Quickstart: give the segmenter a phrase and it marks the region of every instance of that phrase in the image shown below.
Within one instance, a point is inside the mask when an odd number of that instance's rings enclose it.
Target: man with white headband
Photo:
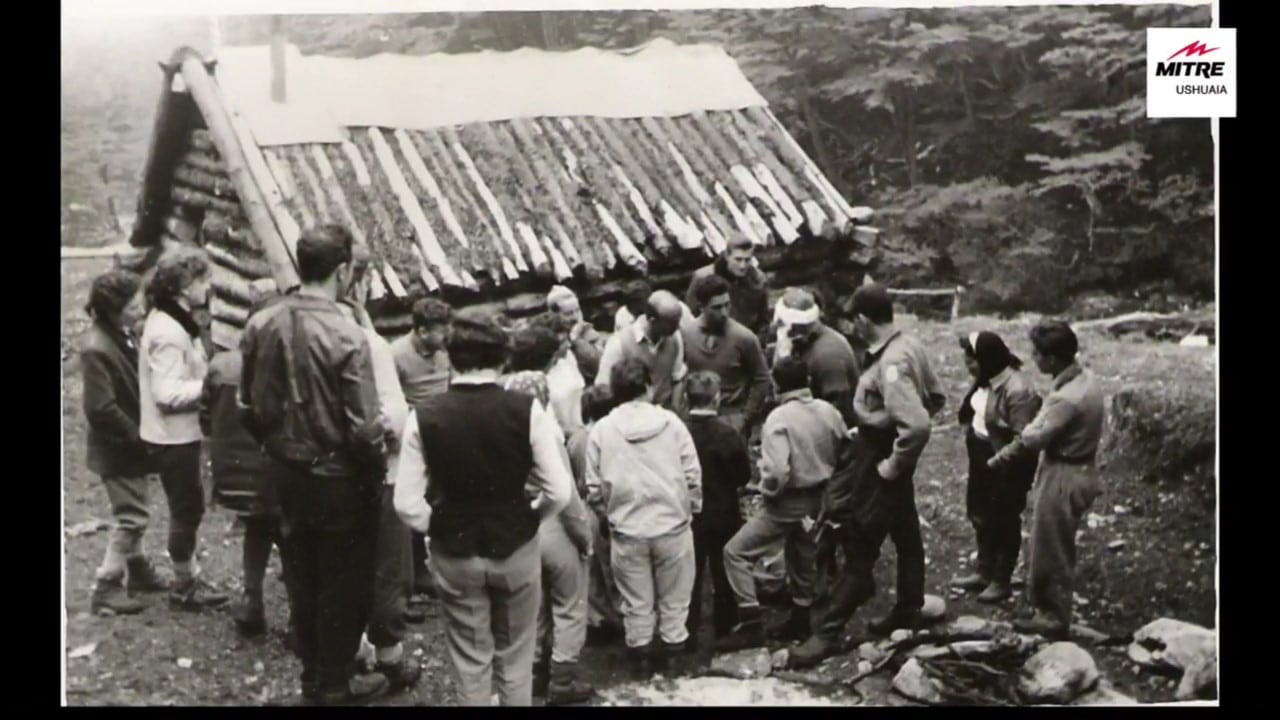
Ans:
[[[837,408],[846,422],[853,426],[852,399],[861,370],[859,363],[848,341],[822,322],[820,309],[812,293],[805,289],[793,288],[787,290],[775,308],[776,344],[774,362],[789,357],[796,357],[806,363],[810,372],[811,389],[814,396],[827,401]]]

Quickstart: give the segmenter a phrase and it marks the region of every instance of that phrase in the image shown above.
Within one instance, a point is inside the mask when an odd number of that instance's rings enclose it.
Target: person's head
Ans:
[[[809,341],[818,329],[820,323],[821,311],[812,292],[801,288],[789,288],[784,293],[776,318],[786,330],[787,337],[796,345],[802,345]]]
[[[98,322],[124,329],[133,329],[141,322],[145,309],[141,289],[141,278],[135,273],[121,269],[113,269],[96,277],[91,286],[88,299],[84,309],[88,315]]]
[[[802,360],[793,357],[781,358],[774,365],[771,372],[771,376],[776,393],[781,394],[810,388],[810,375],[808,365]]]
[[[704,329],[714,334],[721,334],[728,323],[731,303],[729,283],[716,273],[695,278],[691,293],[701,309],[699,319]]]
[[[452,315],[452,308],[444,301],[434,297],[425,297],[414,302],[412,310],[414,333],[420,342],[429,350],[435,351],[444,348]]]
[[[464,308],[453,316],[446,344],[451,364],[457,372],[464,373],[482,370],[500,371],[507,362],[509,344],[507,332],[492,313],[479,308]]]
[[[740,234],[735,234],[730,239],[722,257],[725,270],[731,275],[739,278],[745,276],[751,268],[755,250],[754,244],[747,236]]]
[[[644,313],[649,322],[649,334],[651,339],[658,340],[671,336],[678,330],[683,316],[683,308],[677,297],[667,290],[657,290],[650,295]]]
[[[561,346],[560,339],[552,326],[545,322],[529,322],[512,333],[510,355],[507,368],[512,372],[529,371],[547,371]]]
[[[982,331],[972,333],[960,340],[965,356],[966,367],[975,380],[985,383],[1010,367],[1017,369],[1021,367],[1021,360],[1012,354],[1000,336],[993,332]]]
[[[686,394],[690,408],[697,410],[718,410],[720,402],[720,378],[718,374],[712,371],[697,371],[689,375],[686,381]]]
[[[627,283],[624,287],[624,305],[634,318],[645,314],[649,298],[653,292],[652,286],[644,280],[637,280]]]
[[[547,311],[531,317],[525,324],[538,326],[550,332],[562,343],[567,341],[574,326],[566,317],[555,312]]]
[[[863,340],[869,343],[876,341],[887,327],[891,326],[894,320],[893,303],[887,289],[877,283],[860,286],[853,294],[851,306],[855,333]]]
[[[619,404],[642,399],[647,400],[650,392],[651,376],[648,368],[639,358],[627,358],[612,367],[609,380],[609,384],[615,403]]]
[[[1077,337],[1066,321],[1056,320],[1041,320],[1029,331],[1029,337],[1033,347],[1033,360],[1042,372],[1051,375],[1056,375],[1074,363],[1079,347]]]
[[[146,298],[151,307],[167,304],[176,304],[189,310],[206,307],[211,287],[211,271],[205,252],[193,248],[181,247],[167,252],[160,257],[146,288]]]
[[[593,423],[605,417],[613,408],[615,404],[611,389],[607,386],[593,384],[584,389],[581,398],[581,407],[583,422],[588,424]]]
[[[546,301],[548,310],[558,316],[564,325],[571,329],[584,320],[579,300],[575,293],[567,287],[556,285],[548,293]]]
[[[336,299],[346,295],[354,279],[353,254],[354,241],[352,235],[345,227],[335,224],[327,224],[305,229],[297,241],[296,252],[299,279],[302,284],[322,291]]]

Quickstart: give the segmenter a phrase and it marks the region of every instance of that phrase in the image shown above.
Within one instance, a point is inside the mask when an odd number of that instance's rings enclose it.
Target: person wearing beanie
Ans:
[[[845,623],[875,594],[874,567],[886,536],[893,541],[897,558],[897,591],[893,608],[887,616],[868,622],[868,629],[875,635],[887,635],[898,629],[920,629],[924,624],[925,555],[912,475],[930,437],[932,417],[946,404],[944,394],[921,343],[895,326],[892,300],[883,286],[865,285],[855,291],[852,302],[857,334],[868,345],[867,366],[858,381],[852,407],[857,423],[851,471],[838,473],[839,482],[829,482],[820,517],[839,536],[846,560],[815,632],[790,655],[793,667],[812,666],[838,650]]]
[[[130,594],[165,591],[167,584],[144,553],[143,539],[150,520],[148,505],[151,466],[146,447],[139,435],[139,404],[137,330],[144,314],[140,277],[126,270],[111,270],[94,279],[85,311],[93,320],[81,343],[80,355],[83,384],[83,408],[88,428],[86,466],[101,478],[112,513],[113,527],[104,558],[97,570],[90,605],[94,614],[133,614],[143,611],[145,604]]]
[[[966,365],[975,382],[959,408],[959,421],[966,429],[966,445],[969,467],[966,496],[966,510],[975,532],[978,554],[976,572],[953,580],[952,586],[969,591],[979,591],[978,602],[998,603],[1012,596],[1011,581],[1021,547],[1021,518],[1038,460],[1032,455],[1000,470],[989,468],[987,462],[1030,423],[1041,407],[1041,398],[1020,370],[1022,363],[995,333],[983,331],[960,338]]]
[[[1078,339],[1066,321],[1042,320],[1029,331],[1034,361],[1041,372],[1054,378],[1051,391],[1037,416],[987,463],[992,469],[1006,471],[1031,456],[1041,455],[1034,483],[1037,490],[1033,508],[1028,563],[1028,597],[1033,608],[1032,617],[1015,619],[1015,629],[1057,640],[1067,638],[1073,614],[1076,547],[1076,534],[1081,521],[1103,490],[1096,459],[1104,425],[1104,397],[1093,375],[1077,361]]]

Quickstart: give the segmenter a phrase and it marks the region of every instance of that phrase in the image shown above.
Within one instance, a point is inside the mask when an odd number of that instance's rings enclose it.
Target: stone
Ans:
[[[786,668],[789,661],[789,649],[783,648],[778,650],[771,655],[771,667],[775,670]]]
[[[1029,702],[1039,704],[1068,704],[1097,685],[1100,677],[1096,664],[1088,652],[1071,642],[1055,642],[1042,649],[1028,660],[1021,670],[1018,686],[1019,693]]]
[[[732,653],[717,656],[712,659],[711,666],[711,671],[715,674],[741,679],[763,678],[771,674],[773,667],[773,660],[767,648],[753,648]]]
[[[877,663],[884,659],[888,653],[880,644],[872,642],[865,642],[858,646],[858,655],[860,659],[873,663]]]
[[[1161,618],[1145,625],[1133,634],[1133,641],[1129,647],[1129,655],[1136,662],[1150,668],[1165,668],[1183,671],[1206,664],[1208,658],[1216,658],[1216,632],[1198,625],[1168,618]]]
[[[915,658],[907,660],[894,678],[892,685],[894,689],[913,700],[920,700],[932,703],[940,703],[944,701],[935,681],[928,677],[923,668]]]
[[[1217,656],[1204,656],[1199,658],[1189,667],[1185,671],[1175,691],[1175,699],[1181,701],[1187,701],[1199,699],[1215,699],[1217,695]]]
[[[895,643],[904,641],[910,639],[913,635],[912,631],[908,629],[897,629],[892,632],[890,636],[890,640]]]
[[[1071,705],[1081,706],[1092,705],[1135,705],[1139,704],[1137,700],[1116,690],[1104,681],[1098,684],[1093,690],[1086,692],[1074,700]]]
[[[1081,640],[1093,644],[1101,643],[1110,639],[1109,636],[1086,625],[1080,624],[1073,624],[1070,631],[1071,638],[1075,640]]]
[[[971,635],[989,639],[1005,632],[1012,632],[1012,625],[1005,622],[998,622],[975,616],[966,615],[955,619],[946,626],[946,632],[953,634]]]
[[[874,668],[873,663],[866,660],[860,660],[857,667],[859,674],[866,674],[871,672]]]
[[[953,653],[948,646],[926,645],[915,648],[911,651],[910,656],[918,659],[925,660],[949,656]]]
[[[946,617],[946,602],[942,597],[935,595],[927,594],[924,598],[924,603],[921,611],[922,615],[927,622],[934,623],[939,622]]]

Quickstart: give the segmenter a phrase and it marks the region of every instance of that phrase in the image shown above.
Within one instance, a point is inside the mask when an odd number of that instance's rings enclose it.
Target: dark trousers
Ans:
[[[295,650],[303,665],[302,680],[304,686],[312,685],[320,691],[345,689],[355,669],[355,658],[361,635],[369,620],[372,601],[378,510],[375,481],[350,477],[325,477],[283,468],[278,476],[283,523],[282,555],[296,636]]]
[[[703,595],[704,581],[709,573],[713,594],[713,611],[712,620],[715,636],[720,637],[729,633],[737,622],[737,606],[734,594],[729,582],[724,563],[724,548],[738,528],[731,524],[704,526],[696,517],[693,527],[696,573],[686,626],[691,637],[697,637],[702,623]]]
[[[991,582],[1010,583],[1021,548],[1021,516],[1026,507],[1027,495],[1035,469],[1034,462],[1015,465],[1005,470],[992,470],[986,463],[994,453],[991,443],[978,437],[971,431],[966,434],[969,470],[966,498],[967,515],[975,531],[978,555],[977,571],[982,577]]]
[[[260,603],[262,600],[265,575],[273,545],[281,548],[278,517],[267,515],[247,515],[242,517],[244,525],[244,532],[242,544],[242,567],[243,589],[246,596]]]
[[[428,566],[428,555],[425,535],[411,530],[411,557],[412,573],[411,577],[414,584],[418,586],[422,585],[430,580],[430,572]]]
[[[159,474],[169,509],[168,553],[172,561],[178,563],[190,562],[195,552],[198,529],[205,511],[204,489],[201,482],[200,441],[179,445],[148,445],[154,468]]]
[[[895,432],[860,428],[858,442],[861,446],[855,457],[853,482],[871,488],[873,492],[857,493],[868,506],[852,508],[849,517],[836,519],[842,526],[836,531],[844,554],[844,564],[839,579],[831,590],[817,631],[830,641],[838,641],[844,627],[859,607],[875,595],[874,567],[886,537],[893,541],[897,558],[897,591],[895,611],[920,610],[924,602],[925,557],[916,504],[912,473],[906,473],[892,480],[880,478],[876,465],[891,454]]]
[[[369,641],[377,648],[390,648],[401,642],[406,635],[407,627],[404,617],[408,598],[412,593],[413,575],[411,544],[411,532],[396,513],[393,502],[394,485],[383,485],[378,522],[372,616],[368,630]]]

